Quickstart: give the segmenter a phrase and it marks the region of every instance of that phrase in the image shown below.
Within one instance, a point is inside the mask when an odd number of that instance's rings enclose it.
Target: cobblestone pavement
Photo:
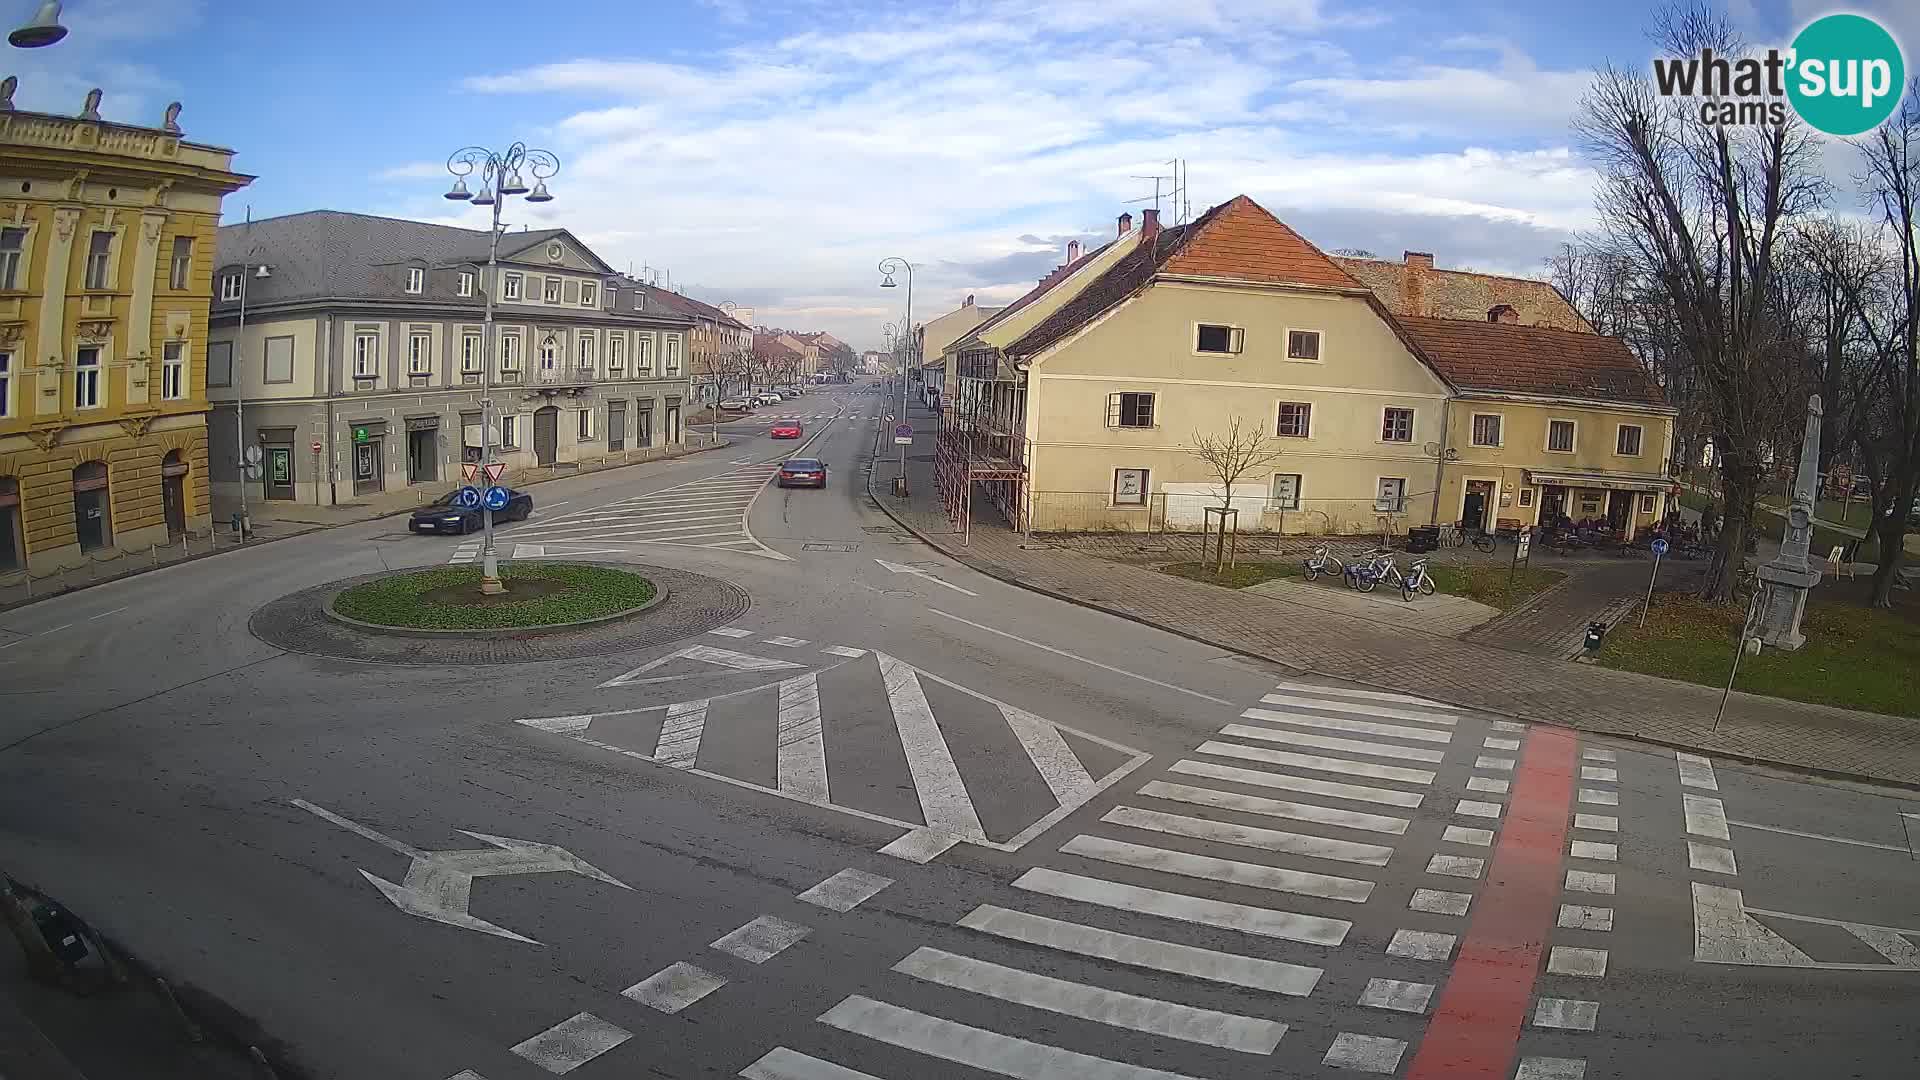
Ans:
[[[1567,566],[1568,579],[1538,594],[1500,616],[1461,635],[1466,641],[1556,659],[1566,659],[1580,653],[1587,625],[1596,621],[1611,626],[1620,619],[1632,615],[1645,596],[1652,570],[1649,560],[1608,559],[1605,563]],[[1661,588],[1674,588],[1698,578],[1704,564],[1662,560],[1658,583]],[[1535,564],[1562,570],[1557,561]]]
[[[1019,535],[976,519],[966,548],[939,509],[930,464],[914,461],[910,503],[883,493],[880,475],[872,487],[880,506],[928,542],[981,572],[1052,595],[1290,667],[1529,720],[1701,749],[1714,753],[1826,772],[1920,785],[1920,726],[1906,719],[1733,693],[1717,729],[1713,725],[1721,694],[1712,688],[1555,660],[1332,615],[1275,617],[1271,602],[1146,569],[1045,546],[1023,547]]]

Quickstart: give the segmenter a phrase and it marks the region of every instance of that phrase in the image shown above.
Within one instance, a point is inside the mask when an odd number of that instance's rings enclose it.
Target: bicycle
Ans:
[[[1454,548],[1460,547],[1465,542],[1458,524],[1441,524],[1436,539],[1436,546]]]
[[[1313,550],[1303,564],[1304,577],[1309,581],[1315,581],[1320,574],[1325,573],[1331,576],[1344,577],[1346,565],[1337,557],[1331,554],[1328,546],[1322,545]]]
[[[1397,585],[1403,580],[1394,562],[1394,554],[1388,550],[1379,550],[1368,554],[1363,561],[1351,564],[1347,568],[1347,584],[1360,592],[1371,593],[1381,581],[1391,578]]]
[[[1482,528],[1477,528],[1471,531],[1471,543],[1478,550],[1484,553],[1491,553],[1495,551],[1497,542],[1495,534],[1489,532]]]
[[[1437,588],[1427,572],[1428,561],[1425,557],[1414,560],[1407,573],[1401,580],[1401,592],[1403,601],[1411,602],[1416,591],[1423,595],[1432,596]]]

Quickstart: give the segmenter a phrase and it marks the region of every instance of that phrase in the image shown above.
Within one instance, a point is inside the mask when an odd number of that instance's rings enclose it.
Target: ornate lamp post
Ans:
[[[494,417],[491,382],[496,352],[494,310],[499,278],[497,255],[502,207],[509,196],[522,195],[528,203],[544,203],[552,200],[545,181],[557,174],[561,163],[555,154],[517,142],[501,153],[475,145],[458,150],[448,159],[447,168],[457,178],[445,198],[492,208],[486,283],[484,291],[481,460],[483,475],[493,462]],[[492,509],[482,504],[483,537],[481,593],[493,595],[507,591],[500,580]],[[479,193],[468,191],[467,177],[478,175],[481,186]],[[536,181],[530,189],[524,179],[529,172]]]
[[[878,268],[883,274],[882,288],[895,288],[893,274],[904,270],[907,276],[905,324],[903,330],[905,341],[900,373],[901,387],[900,423],[907,423],[908,400],[907,371],[915,360],[912,327],[912,297],[913,265],[901,257],[889,257],[880,261]],[[907,494],[907,444],[901,444],[899,451],[899,480],[902,495]]]

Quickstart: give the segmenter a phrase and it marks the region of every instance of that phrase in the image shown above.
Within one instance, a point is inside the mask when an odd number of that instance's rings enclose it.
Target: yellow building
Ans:
[[[117,551],[133,551],[210,524],[204,363],[217,223],[223,197],[252,180],[231,170],[233,151],[183,140],[175,103],[157,128],[102,121],[95,90],[75,117],[12,110],[12,77],[0,84],[0,572],[44,573]]]

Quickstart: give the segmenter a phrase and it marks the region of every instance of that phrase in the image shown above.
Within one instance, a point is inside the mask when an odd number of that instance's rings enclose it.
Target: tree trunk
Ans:
[[[1723,518],[1719,538],[1697,594],[1703,602],[1734,603],[1736,572],[1744,562],[1747,537],[1753,526],[1753,507],[1761,479],[1761,470],[1739,463],[1757,459],[1757,455],[1735,458],[1730,454],[1722,457],[1721,478],[1724,495]]]

